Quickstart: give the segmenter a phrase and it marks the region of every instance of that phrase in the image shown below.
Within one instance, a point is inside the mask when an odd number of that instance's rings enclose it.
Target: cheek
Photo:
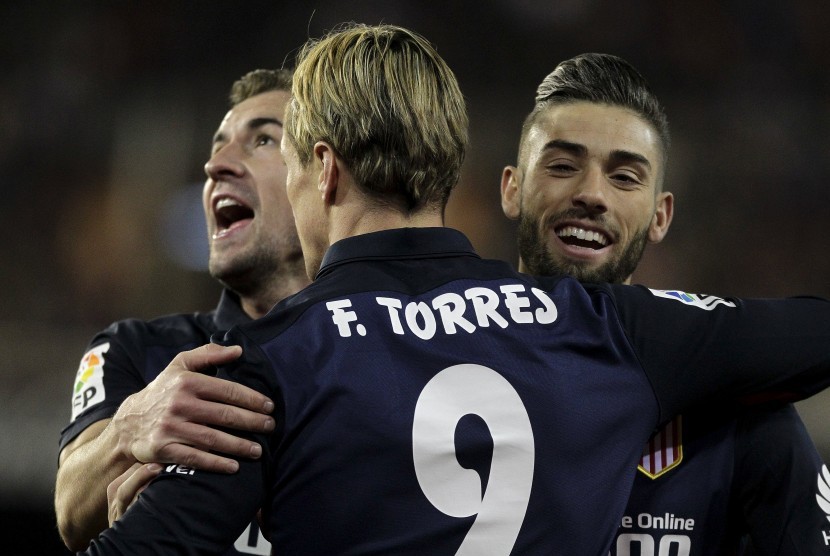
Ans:
[[[619,205],[623,210],[618,212],[618,220],[621,226],[629,237],[633,237],[645,230],[649,228],[653,215],[653,207],[649,204],[629,201],[622,201]]]
[[[521,210],[524,214],[537,217],[545,213],[555,212],[561,200],[554,193],[550,188],[535,188],[527,192],[528,193],[522,197]]]
[[[303,173],[289,167],[284,174],[285,191],[288,200],[292,203],[296,202],[298,196],[303,188]]]
[[[202,200],[203,208],[206,214],[208,213],[210,202],[210,197],[213,189],[209,180],[203,187],[202,194]]]
[[[292,206],[296,203],[296,185],[294,181],[290,175],[286,177],[285,193],[286,199],[288,203]]]
[[[307,196],[304,198],[297,189],[289,191],[288,198],[292,215],[298,228],[302,227],[303,231],[308,231],[313,220],[310,216]]]

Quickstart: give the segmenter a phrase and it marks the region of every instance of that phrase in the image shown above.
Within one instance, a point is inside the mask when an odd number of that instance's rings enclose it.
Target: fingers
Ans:
[[[270,413],[274,408],[273,402],[266,396],[253,389],[238,383],[212,376],[198,374],[194,387],[194,393],[203,399],[230,405],[264,414]]]
[[[154,478],[160,473],[162,466],[156,463],[146,464],[135,463],[107,486],[108,518],[110,526],[124,515],[127,509],[150,482]]]
[[[133,456],[140,461],[174,462],[196,468],[228,472],[235,472],[237,467],[229,468],[226,459],[208,454],[188,461],[180,459],[183,448],[188,453],[192,453],[191,448],[204,451],[219,452],[229,456],[257,459],[262,453],[261,445],[251,440],[239,437],[225,430],[230,429],[259,433],[266,433],[274,430],[275,422],[271,417],[228,405],[196,399],[177,403],[174,415],[162,412],[134,445],[132,451]],[[222,427],[223,431],[213,427]]]
[[[178,447],[179,445],[201,451],[217,452],[229,456],[256,459],[262,455],[262,447],[257,443],[247,439],[241,438],[205,425],[194,423],[181,423],[177,431],[177,439],[175,444],[171,444],[165,454],[163,460],[169,460],[199,469],[206,469],[201,462],[201,458],[197,461],[184,461],[172,457],[173,452],[183,452]],[[225,458],[208,453],[210,462]]]
[[[235,460],[213,453],[209,452],[204,448],[182,444],[175,444],[168,447],[166,459],[189,468],[207,471],[229,474],[235,473],[239,468],[239,463]],[[245,457],[252,457],[248,454],[254,452],[258,458],[261,453],[261,448],[255,443],[256,449],[245,455]]]
[[[218,452],[226,456],[241,458],[259,458],[263,450],[259,444],[212,427],[258,433],[267,433],[275,428],[274,419],[268,415],[274,408],[273,402],[255,390],[234,382],[192,371],[234,360],[242,353],[239,346],[227,347],[209,344],[180,354],[143,390],[127,398],[113,417],[111,427],[119,441],[122,451],[131,458],[144,462],[176,463],[197,469],[231,473],[238,469],[238,462],[210,452]]]
[[[204,345],[178,354],[172,361],[182,366],[185,370],[194,371],[200,371],[211,366],[224,364],[236,359],[241,355],[242,351],[241,346],[221,346],[217,344],[209,343]]]
[[[199,373],[196,373],[185,379],[191,381],[194,394],[201,398],[227,404],[262,413],[270,413],[274,407],[273,402],[268,398],[255,390],[238,383]],[[236,359],[241,355],[241,347],[237,346],[226,347],[215,344],[208,344],[198,348],[178,354],[172,363],[187,371],[201,371],[212,366],[227,363]]]
[[[205,399],[195,399],[186,404],[182,403],[177,406],[177,413],[188,422],[221,427],[229,429],[259,433],[272,431],[275,426],[275,420],[267,415],[218,401],[209,401]]]

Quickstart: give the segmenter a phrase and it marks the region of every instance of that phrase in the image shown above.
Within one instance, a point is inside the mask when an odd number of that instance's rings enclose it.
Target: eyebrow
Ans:
[[[615,150],[611,152],[611,160],[618,163],[626,163],[633,164],[638,163],[644,166],[649,170],[651,170],[652,166],[649,160],[644,156],[638,153],[624,150]]]
[[[543,152],[556,149],[563,150],[577,156],[581,157],[587,155],[587,148],[583,145],[559,139],[555,139],[550,141],[543,146],[542,151]]]
[[[550,141],[544,145],[541,152],[557,149],[563,150],[579,157],[583,157],[587,155],[588,151],[587,147],[581,144],[559,139],[555,139]],[[616,163],[639,163],[651,170],[652,166],[649,160],[644,156],[638,153],[621,149],[612,150],[609,158]]]
[[[246,127],[249,130],[253,131],[267,125],[277,125],[281,127],[283,126],[283,122],[276,118],[268,117],[260,117],[251,119],[247,122]],[[212,143],[214,144],[225,140],[225,136],[221,131],[217,131],[214,136]]]

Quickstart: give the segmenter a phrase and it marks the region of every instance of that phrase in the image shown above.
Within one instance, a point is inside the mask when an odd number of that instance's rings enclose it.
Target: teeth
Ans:
[[[242,206],[233,199],[225,197],[219,200],[216,204],[216,209],[220,209],[233,206]]]
[[[606,237],[602,233],[587,230],[573,226],[567,226],[556,233],[560,237],[576,237],[577,239],[599,243],[601,245],[605,246],[608,242]]]

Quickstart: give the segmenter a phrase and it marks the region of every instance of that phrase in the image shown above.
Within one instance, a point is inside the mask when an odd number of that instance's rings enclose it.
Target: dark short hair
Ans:
[[[614,55],[599,53],[586,53],[561,62],[551,73],[546,76],[537,89],[534,108],[525,120],[522,130],[522,142],[539,114],[551,105],[582,101],[625,108],[633,111],[652,125],[657,132],[660,139],[664,164],[667,158],[670,145],[670,137],[668,120],[664,110],[644,78],[633,66],[623,59]]]
[[[229,95],[229,101],[232,108],[247,99],[262,93],[273,91],[285,91],[290,93],[292,81],[293,71],[286,69],[278,69],[274,70],[258,69],[249,72],[233,83]]]

